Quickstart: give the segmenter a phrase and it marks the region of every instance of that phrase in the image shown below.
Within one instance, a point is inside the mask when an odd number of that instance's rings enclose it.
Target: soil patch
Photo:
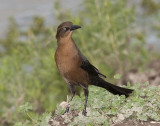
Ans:
[[[118,124],[114,125],[115,126],[160,126],[160,122],[150,121],[145,122],[143,121],[129,120],[125,120],[127,121],[124,121]]]

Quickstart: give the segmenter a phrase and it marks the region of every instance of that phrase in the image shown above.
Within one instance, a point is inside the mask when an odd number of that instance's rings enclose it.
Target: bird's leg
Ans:
[[[75,86],[73,85],[69,85],[70,90],[72,94],[71,98],[70,99],[69,101],[70,103],[75,95]],[[70,108],[69,102],[64,113],[63,114],[70,112],[69,111],[69,106]]]
[[[88,92],[88,88],[84,88],[83,90],[84,90],[85,97],[85,101],[84,108],[82,113],[85,117],[87,113],[86,110],[87,105],[89,90]]]

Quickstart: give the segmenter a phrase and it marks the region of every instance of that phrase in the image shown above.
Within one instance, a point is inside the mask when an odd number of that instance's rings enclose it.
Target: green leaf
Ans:
[[[14,126],[29,126],[30,121],[28,120],[27,119],[25,123],[19,122],[15,123]]]
[[[18,122],[13,125],[15,126],[23,126],[22,122]]]
[[[43,114],[39,119],[40,121],[41,122],[37,124],[40,126],[47,126],[48,123],[51,117],[51,113],[43,113]]]
[[[26,102],[25,104],[20,106],[19,109],[20,112],[25,113],[26,113],[30,110],[32,110],[32,105],[30,103]]]
[[[117,74],[115,75],[114,76],[115,79],[120,79],[121,77],[121,75],[119,74]]]

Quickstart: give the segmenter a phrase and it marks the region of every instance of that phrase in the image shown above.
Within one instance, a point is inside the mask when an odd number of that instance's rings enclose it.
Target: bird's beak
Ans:
[[[76,25],[72,25],[70,29],[71,31],[81,28],[81,26]]]

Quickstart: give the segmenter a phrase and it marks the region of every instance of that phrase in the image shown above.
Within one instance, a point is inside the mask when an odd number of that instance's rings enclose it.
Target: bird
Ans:
[[[62,77],[68,86],[70,90],[72,95],[69,101],[70,102],[71,102],[76,92],[74,87],[79,86],[83,88],[85,96],[85,99],[84,108],[82,112],[82,115],[86,116],[87,114],[86,108],[87,106],[88,97],[89,93],[88,86],[91,85],[97,86],[105,89],[111,93],[115,95],[125,95],[127,98],[133,91],[134,90],[117,86],[104,80],[106,77],[104,74],[100,73],[100,72],[96,67],[92,65],[89,61],[81,52],[75,43],[72,37],[73,32],[78,29],[82,27],[78,25],[74,25],[71,21],[67,21],[62,23],[58,26],[56,35],[57,43],[57,48],[55,54],[55,61],[58,69]],[[69,106],[67,106],[65,112],[63,113],[67,113],[69,110]]]

